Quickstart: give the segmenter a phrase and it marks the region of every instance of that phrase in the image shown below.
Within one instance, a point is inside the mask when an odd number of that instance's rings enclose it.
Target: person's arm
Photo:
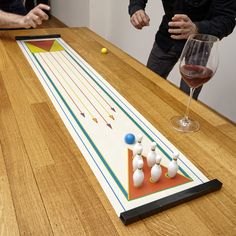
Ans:
[[[148,1],[149,0],[130,0],[129,6],[128,8],[130,16],[132,16],[136,11],[141,10],[145,10],[146,5]]]
[[[146,4],[148,0],[130,0],[129,8],[130,20],[133,26],[138,29],[142,29],[144,26],[148,26],[149,24],[150,19],[148,15],[145,12],[145,10]]]
[[[235,26],[236,8],[236,0],[214,0],[211,6],[210,15],[206,17],[207,20],[196,22],[192,22],[190,18],[186,15],[182,14],[176,14],[169,23],[169,28],[168,32],[171,34],[171,38],[179,40],[183,39],[187,39],[190,34],[195,33],[199,33],[215,35],[221,39],[226,36],[230,34],[233,30]]]
[[[47,20],[48,19],[48,15],[42,10],[49,10],[50,8],[49,6],[42,4],[40,4],[37,6],[28,13],[28,14],[24,16],[10,13],[5,12],[0,10],[0,27],[3,28],[35,28],[39,25],[41,25],[43,20]]]
[[[199,33],[203,33],[215,35],[221,39],[232,33],[233,30],[235,26],[236,10],[236,1],[234,0],[214,0],[216,1],[212,1],[212,10],[211,8],[212,15],[211,19],[198,22],[195,22],[196,25]]]

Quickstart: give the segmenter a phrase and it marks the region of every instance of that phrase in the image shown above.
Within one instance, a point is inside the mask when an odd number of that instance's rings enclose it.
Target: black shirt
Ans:
[[[27,13],[25,8],[23,4],[23,0],[0,0],[0,10],[2,10],[6,12],[17,14],[24,15]]]
[[[181,52],[183,47],[186,40],[175,40],[170,38],[170,34],[168,32],[168,23],[175,14],[185,14],[195,23],[198,28],[198,33],[204,33],[214,35],[221,39],[226,36],[230,34],[233,30],[235,26],[236,8],[236,0],[162,0],[162,2],[165,14],[164,15],[158,31],[157,31],[155,39],[159,47],[161,47],[164,51],[168,51],[173,45],[177,52]],[[129,13],[132,17],[132,14],[141,9],[145,9],[148,0],[130,0],[129,9]]]

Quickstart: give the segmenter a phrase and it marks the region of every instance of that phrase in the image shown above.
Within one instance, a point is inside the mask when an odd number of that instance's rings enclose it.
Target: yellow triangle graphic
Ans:
[[[41,48],[35,46],[29,43],[26,43],[26,44],[29,49],[31,53],[38,53],[43,52],[47,52],[47,51]]]
[[[65,49],[55,40],[50,50],[50,52],[61,51],[62,51]]]

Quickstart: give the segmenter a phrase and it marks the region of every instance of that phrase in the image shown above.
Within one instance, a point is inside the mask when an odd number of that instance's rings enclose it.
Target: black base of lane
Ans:
[[[126,225],[130,224],[147,217],[158,213],[163,211],[180,204],[184,203],[202,196],[207,194],[218,190],[222,188],[222,184],[219,180],[216,179],[212,180],[202,184],[183,191],[174,194],[153,202],[147,204],[127,211],[120,214],[120,218],[122,222]]]
[[[27,40],[40,39],[55,38],[59,38],[62,36],[59,34],[54,34],[50,35],[39,35],[23,36],[17,36],[16,35],[15,40]]]

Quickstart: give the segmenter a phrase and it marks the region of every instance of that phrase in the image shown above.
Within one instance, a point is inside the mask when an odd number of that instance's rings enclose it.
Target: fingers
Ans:
[[[136,11],[131,17],[130,20],[133,26],[138,29],[142,29],[145,26],[149,26],[150,19],[148,15],[146,14],[144,10],[140,10]]]
[[[171,35],[171,38],[176,40],[180,40],[187,39],[188,38],[190,34],[186,33],[187,34],[181,33],[183,34],[176,35],[172,34],[174,35]]]
[[[176,14],[172,17],[172,21],[181,21],[181,20],[185,21],[189,21],[190,19],[187,15],[183,14]]]
[[[43,10],[45,10],[49,11],[50,10],[50,6],[49,6],[45,4],[40,4],[37,6],[35,6]]]
[[[46,20],[48,19],[48,15],[43,11],[47,11],[51,9],[50,8],[48,5],[43,4],[39,4],[39,5],[35,7],[35,8],[31,10],[31,14],[32,13],[40,17],[41,20]]]
[[[48,20],[48,15],[42,10],[50,10],[50,7],[44,4],[40,4],[33,9],[25,16],[23,18],[23,27],[28,28],[35,28],[39,25],[41,25],[44,20]]]
[[[29,28],[33,27],[31,28],[36,28],[37,24],[36,25],[36,20],[38,20],[38,17],[29,13],[25,16],[23,16],[21,21],[20,25],[23,25],[21,26],[25,28]]]
[[[169,28],[168,32],[171,34],[171,38],[179,40],[182,39],[186,39],[188,38],[190,34],[197,33],[197,28],[196,26],[187,15],[181,14],[176,14],[168,24]]]

